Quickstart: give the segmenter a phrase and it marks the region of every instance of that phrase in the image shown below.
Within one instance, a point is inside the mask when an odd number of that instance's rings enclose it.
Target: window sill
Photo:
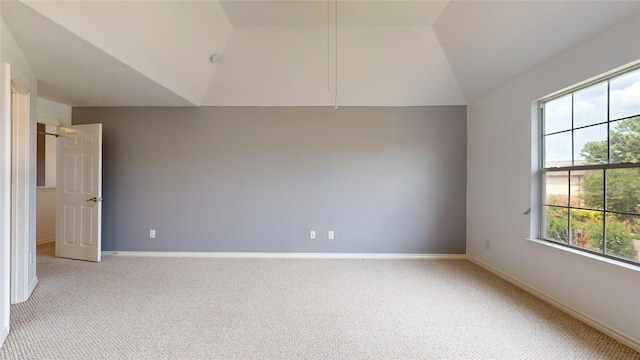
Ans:
[[[584,257],[601,262],[607,263],[616,266],[631,270],[640,273],[640,265],[636,265],[597,255],[575,249],[570,247],[564,246],[548,241],[539,239],[525,238],[527,240],[534,243],[550,247]]]

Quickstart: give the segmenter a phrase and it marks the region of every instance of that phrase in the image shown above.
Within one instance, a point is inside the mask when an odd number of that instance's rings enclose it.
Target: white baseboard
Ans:
[[[9,327],[7,326],[0,330],[0,346],[1,348],[3,344],[7,337],[9,333]]]
[[[259,252],[158,252],[136,251],[118,251],[114,253],[115,256],[138,257],[181,257],[204,258],[260,258],[305,259],[395,259],[399,260],[422,259],[435,259],[458,260],[468,259],[465,254],[405,254],[383,253],[281,253]]]
[[[530,294],[555,307],[573,317],[579,320],[636,351],[640,352],[640,343],[632,338],[615,330],[585,314],[562,302],[557,300],[538,290],[485,263],[467,254],[468,260],[500,277]]]
[[[28,300],[36,287],[39,281],[36,275],[33,280],[31,282],[29,286],[28,294],[27,298]]]
[[[38,246],[53,243],[55,242],[55,237],[53,238],[51,238],[37,241],[36,244],[36,246]]]

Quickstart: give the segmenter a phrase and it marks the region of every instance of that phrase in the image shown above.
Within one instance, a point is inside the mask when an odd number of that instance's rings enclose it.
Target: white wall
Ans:
[[[35,191],[36,173],[36,133],[37,95],[37,79],[9,30],[2,19],[1,26],[1,42],[0,61],[11,65],[11,77],[18,82],[29,95],[30,102],[29,114],[30,118],[24,129],[25,137],[20,139],[24,145],[24,156],[29,158],[29,168],[19,167],[17,173],[21,184],[25,185],[20,199],[28,199],[19,206],[20,213],[25,214],[26,220],[24,228],[18,230],[27,237],[27,242],[25,249],[19,251],[20,256],[27,262],[28,268],[26,279],[15,284],[19,291],[15,295],[14,301],[18,302],[27,300],[33,288],[37,282],[35,261],[29,264],[29,253],[35,253],[36,240],[35,235],[35,211],[36,195]]]
[[[623,266],[592,258],[581,254],[525,239],[531,235],[530,217],[522,215],[532,204],[532,182],[535,186],[537,165],[532,163],[532,154],[536,154],[537,144],[532,142],[532,102],[541,97],[636,60],[640,59],[640,16],[635,16],[627,20],[520,77],[469,105],[468,110],[467,250],[470,256],[563,304],[625,339],[634,346],[640,347],[640,267]],[[490,250],[484,248],[484,239],[491,239]]]
[[[2,56],[2,50],[0,47],[0,347],[4,343],[9,331],[9,315],[10,303],[9,286],[10,278],[9,274],[10,250],[10,232],[9,228],[10,222],[10,205],[8,200],[10,196],[10,122],[9,101],[10,86],[8,73],[9,69]],[[0,24],[0,43],[2,40],[2,31],[5,24]],[[0,5],[0,17],[2,7]]]
[[[47,135],[45,138],[45,186],[56,188],[56,182],[57,152],[57,138],[52,136]],[[45,125],[45,131],[50,134],[56,133],[58,128],[52,125]]]
[[[38,243],[55,239],[56,211],[56,189],[51,187],[37,187],[37,215],[36,238],[37,243]]]
[[[38,98],[37,109],[37,118],[39,123],[46,124],[46,133],[57,133],[57,126],[71,125],[72,110],[71,106],[42,98]],[[56,187],[56,155],[57,139],[52,136],[45,136],[45,187]]]
[[[37,221],[36,226],[36,243],[55,239],[56,205],[56,167],[57,139],[52,136],[45,136],[45,187],[37,187],[36,217]],[[46,124],[46,133],[58,133],[57,126],[71,125],[72,107],[67,105],[38,97],[37,110],[37,114],[38,122]]]
[[[59,126],[62,125],[71,125],[72,107],[68,105],[42,98],[38,98],[37,105],[37,113],[38,121],[42,123]]]

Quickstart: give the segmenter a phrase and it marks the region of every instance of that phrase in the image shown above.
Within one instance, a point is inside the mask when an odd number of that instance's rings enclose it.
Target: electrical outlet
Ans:
[[[309,236],[312,240],[316,239],[316,231],[312,231],[314,230],[310,231],[310,236]]]
[[[328,238],[329,240],[333,240],[334,238],[334,231],[328,231]]]
[[[149,238],[156,238],[156,230],[152,229],[150,230],[149,231]]]
[[[490,241],[489,239],[485,239],[484,241],[485,245],[485,249],[489,250],[490,248]]]

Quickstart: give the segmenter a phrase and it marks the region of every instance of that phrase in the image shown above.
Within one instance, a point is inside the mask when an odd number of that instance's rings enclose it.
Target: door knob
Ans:
[[[97,197],[93,197],[93,198],[86,200],[89,202],[95,202],[99,201],[97,199]]]

